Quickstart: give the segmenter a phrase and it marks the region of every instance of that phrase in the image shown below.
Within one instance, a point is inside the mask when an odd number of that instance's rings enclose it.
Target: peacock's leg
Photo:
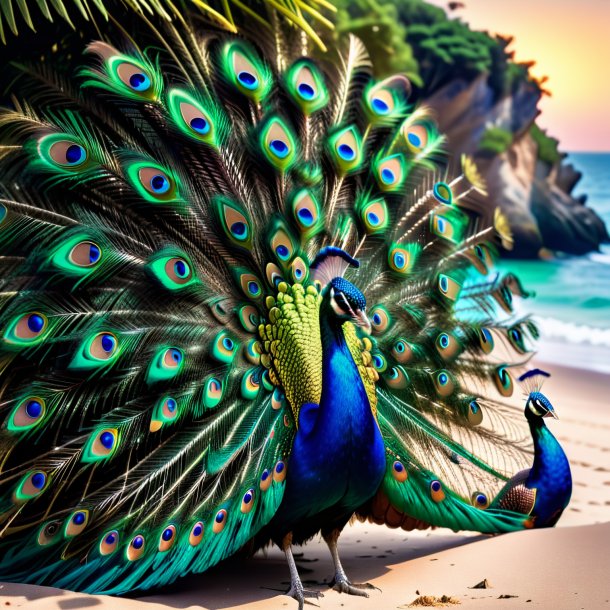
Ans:
[[[343,593],[367,597],[369,596],[365,589],[376,589],[376,587],[370,583],[354,584],[349,581],[341,563],[338,551],[338,539],[342,530],[336,528],[327,532],[323,532],[323,536],[329,548],[334,565],[335,573],[333,585],[333,589]]]
[[[290,572],[291,584],[290,589],[285,593],[299,602],[299,610],[303,610],[305,598],[318,598],[323,597],[322,591],[310,590],[304,588],[298,573],[291,547],[292,543],[292,532],[283,537],[281,547],[286,556]]]

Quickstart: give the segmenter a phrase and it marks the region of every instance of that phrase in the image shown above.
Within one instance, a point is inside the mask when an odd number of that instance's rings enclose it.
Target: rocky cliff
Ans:
[[[449,150],[455,154],[466,153],[473,156],[487,181],[492,202],[501,207],[509,219],[515,238],[515,248],[506,255],[521,258],[547,257],[556,252],[578,255],[599,249],[600,244],[610,240],[606,227],[595,211],[585,205],[586,197],[574,198],[571,194],[582,175],[572,166],[564,163],[564,158],[552,163],[540,159],[538,145],[531,134],[531,128],[538,114],[539,90],[533,83],[525,82],[511,95],[497,100],[488,84],[488,75],[482,74],[473,81],[453,80],[425,101],[435,110],[440,129],[447,134]],[[507,149],[499,153],[481,149],[481,139],[490,127],[498,128],[512,135]]]

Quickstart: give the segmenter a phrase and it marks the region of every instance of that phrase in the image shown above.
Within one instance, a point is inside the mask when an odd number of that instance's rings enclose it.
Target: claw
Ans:
[[[283,538],[281,546],[285,553],[290,571],[291,581],[291,585],[289,589],[285,594],[299,602],[298,610],[303,610],[305,602],[309,605],[316,605],[306,601],[306,598],[318,598],[323,597],[322,591],[305,589],[298,574],[293,554],[291,549],[292,539],[292,534],[290,533]]]
[[[300,586],[293,584],[290,589],[284,594],[291,597],[299,602],[299,610],[303,610],[304,604],[315,605],[306,600],[309,598],[313,598],[318,599],[324,596],[321,591],[306,589]]]
[[[334,580],[332,584],[332,588],[340,593],[345,593],[347,594],[365,597],[369,598],[369,594],[366,591],[366,589],[372,589],[380,591],[381,590],[370,583],[350,583],[346,578],[344,579]]]

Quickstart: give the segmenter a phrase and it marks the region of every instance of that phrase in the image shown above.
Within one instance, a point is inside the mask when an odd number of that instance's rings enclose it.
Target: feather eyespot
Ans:
[[[157,381],[170,379],[176,376],[183,370],[185,362],[185,358],[182,350],[174,347],[166,347],[160,349],[154,357],[149,367],[147,380],[149,384]]]
[[[291,205],[292,209],[293,217],[296,223],[297,227],[301,234],[308,235],[316,231],[320,215],[319,206],[315,197],[311,191],[305,189],[300,191],[293,197]]]
[[[79,535],[87,526],[89,519],[89,510],[78,510],[71,515],[66,522],[65,531],[65,537],[71,537]]]
[[[331,157],[338,170],[343,173],[348,173],[356,170],[362,161],[362,142],[359,134],[355,126],[348,126],[331,137],[329,141]]]
[[[380,373],[385,372],[388,366],[386,358],[380,353],[376,353],[372,355],[372,363],[374,368]]]
[[[83,241],[75,245],[72,249],[69,255],[69,260],[78,267],[86,268],[95,266],[100,262],[102,254],[101,248],[93,242],[89,241]]]
[[[485,354],[489,354],[493,351],[494,347],[494,339],[492,334],[490,330],[482,326],[479,333],[479,338],[480,346],[482,350]]]
[[[370,310],[369,317],[371,322],[373,333],[378,334],[384,333],[390,327],[392,320],[390,315],[386,308],[382,305],[377,305]]]
[[[274,410],[278,410],[282,408],[285,404],[285,397],[283,393],[279,388],[275,388],[272,395],[271,400],[271,405]]]
[[[162,428],[164,424],[173,422],[178,417],[179,411],[179,406],[177,400],[169,395],[161,399],[155,408],[151,420],[150,428],[151,432],[155,432]]]
[[[475,398],[468,401],[465,406],[466,412],[466,418],[472,426],[477,426],[482,422],[483,418],[483,412],[478,400]]]
[[[271,247],[274,252],[281,263],[285,263],[292,258],[294,251],[294,246],[292,240],[284,229],[278,229],[271,239]]]
[[[138,534],[132,539],[127,548],[126,556],[129,561],[135,561],[139,559],[143,556],[145,549],[145,545],[146,545],[144,536]]]
[[[5,332],[3,337],[6,342],[17,346],[24,347],[38,343],[43,340],[48,330],[49,325],[47,317],[43,314],[35,311],[20,315],[13,319],[9,324]]]
[[[392,348],[392,355],[396,361],[402,364],[407,363],[412,360],[413,356],[413,350],[410,344],[404,339],[399,339]]]
[[[170,290],[179,290],[195,284],[198,280],[194,272],[193,265],[185,254],[177,252],[175,253],[166,251],[154,255],[152,259],[148,264],[149,270],[164,287]]]
[[[61,166],[67,168],[76,168],[82,165],[86,161],[88,156],[86,149],[82,145],[70,140],[60,140],[53,143],[49,148],[48,152],[52,161]]]
[[[44,418],[46,410],[46,403],[42,398],[33,396],[21,401],[13,411],[8,420],[7,428],[11,431],[20,431],[29,429],[41,423]]]
[[[407,388],[409,381],[408,376],[404,369],[400,366],[396,366],[391,368],[384,376],[384,380],[389,387],[396,390],[403,389]]]
[[[288,125],[278,118],[272,118],[261,133],[261,146],[267,160],[280,171],[286,171],[296,160],[297,152],[296,141]]]
[[[252,509],[254,505],[255,493],[254,489],[249,489],[244,495],[242,499],[241,508],[240,507],[241,512],[245,514],[249,513]]]
[[[407,471],[403,463],[399,461],[395,461],[392,466],[392,474],[395,480],[401,483],[406,481],[408,477]]]
[[[199,545],[203,539],[204,529],[203,524],[200,520],[193,525],[189,537],[189,544],[194,547]]]
[[[380,159],[374,163],[377,182],[381,190],[391,192],[400,189],[406,177],[406,166],[403,155],[400,152]]]
[[[430,494],[433,501],[438,503],[443,501],[445,498],[445,494],[443,490],[441,482],[437,480],[433,480],[430,484]]]
[[[440,291],[443,296],[452,301],[456,301],[459,296],[461,289],[461,285],[456,281],[445,274],[439,274],[438,279],[438,286]]]
[[[204,406],[209,409],[216,407],[222,399],[223,393],[223,384],[222,380],[216,377],[211,377],[206,381],[203,400],[204,402]]]
[[[512,396],[514,389],[514,383],[511,375],[506,365],[501,365],[494,370],[493,375],[493,379],[500,394],[504,397],[508,397]]]
[[[119,434],[117,428],[104,428],[93,433],[90,437],[86,445],[81,459],[85,462],[94,462],[109,459],[116,451],[118,447]]]
[[[438,182],[434,184],[433,191],[433,195],[438,202],[445,205],[451,205],[453,201],[453,194],[450,186],[444,182]]]
[[[106,366],[117,359],[121,352],[121,348],[117,336],[113,333],[107,331],[94,334],[84,341],[75,356],[70,366],[75,369],[88,369]]]
[[[271,76],[269,70],[250,48],[238,42],[226,44],[224,51],[224,58],[223,67],[228,78],[235,87],[242,93],[254,101],[259,101],[266,96],[270,89],[271,85]]]
[[[356,203],[356,209],[358,210],[361,223],[367,234],[372,235],[383,233],[388,226],[389,222],[389,215],[386,203],[384,199],[377,199],[371,200],[365,199]]]
[[[273,474],[266,468],[261,474],[260,478],[259,487],[261,491],[265,491],[269,489],[273,480]]]
[[[166,204],[175,203],[180,201],[179,188],[179,182],[176,176],[172,175],[171,172],[159,165],[149,161],[142,161],[128,164],[126,169],[128,178],[131,183],[140,197],[149,202],[155,204]]]
[[[459,353],[461,347],[456,337],[449,333],[444,332],[439,334],[436,340],[436,349],[440,356],[446,361],[453,360]]]
[[[62,522],[58,520],[47,522],[40,530],[37,539],[37,543],[41,546],[47,546],[59,541],[61,537],[61,526]]]
[[[527,352],[527,348],[525,342],[525,338],[523,333],[518,325],[515,325],[507,330],[507,335],[509,340],[511,344],[519,353],[523,354]]]
[[[176,527],[173,525],[168,525],[162,532],[160,536],[159,541],[158,548],[159,552],[166,552],[171,549],[175,542],[176,538]]]
[[[224,509],[222,509],[217,512],[215,516],[214,521],[212,528],[213,532],[216,534],[220,533],[224,528],[226,524],[227,520],[227,511]]]
[[[289,90],[294,100],[302,110],[304,114],[308,115],[320,109],[326,105],[328,101],[328,94],[321,75],[316,66],[311,62],[307,60],[299,60],[288,70],[286,79]]]
[[[489,500],[487,496],[481,492],[475,491],[471,496],[471,502],[474,507],[481,509],[486,509],[489,505]]]
[[[240,286],[245,296],[250,299],[257,301],[261,299],[263,293],[262,282],[254,274],[247,272],[242,269],[236,269],[235,273]]]
[[[118,547],[119,539],[119,534],[117,530],[112,530],[104,534],[99,544],[99,551],[102,556],[106,556],[111,554],[116,551]]]
[[[278,483],[283,482],[286,476],[286,464],[282,461],[278,461],[274,467],[273,476],[273,480]]]
[[[229,336],[228,332],[224,330],[218,333],[211,346],[211,356],[218,361],[229,365],[233,360],[237,352],[239,346],[238,343]]]
[[[242,397],[246,400],[253,400],[259,393],[261,385],[261,372],[259,368],[257,368],[250,371],[246,372],[242,378],[241,387],[241,391]]]
[[[442,397],[447,397],[451,395],[455,389],[456,385],[454,380],[447,370],[441,370],[434,374],[433,378],[437,394]]]
[[[254,305],[242,305],[238,311],[238,316],[243,329],[250,333],[255,333],[258,328],[260,317],[258,310]]]
[[[186,135],[194,140],[215,146],[216,145],[215,120],[211,119],[219,114],[208,105],[202,102],[185,91],[175,88],[171,88],[167,95],[167,107],[169,108],[170,114],[176,126]]]
[[[134,91],[140,93],[144,93],[150,90],[152,86],[152,81],[148,73],[141,67],[130,62],[124,61],[115,66],[117,75],[124,84]]]
[[[296,257],[290,266],[292,279],[296,283],[302,283],[306,281],[308,276],[308,268],[305,262],[301,257]]]
[[[49,478],[46,472],[40,470],[36,470],[30,472],[23,477],[16,489],[14,495],[15,501],[21,502],[38,496],[49,486]]]

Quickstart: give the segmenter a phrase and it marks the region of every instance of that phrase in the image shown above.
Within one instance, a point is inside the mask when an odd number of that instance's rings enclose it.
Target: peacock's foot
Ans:
[[[284,594],[291,597],[296,600],[299,604],[299,610],[303,610],[304,604],[311,602],[306,602],[306,599],[310,599],[313,598],[318,599],[324,595],[321,591],[306,589],[304,588],[299,580],[298,582],[293,582],[289,590]]]
[[[380,590],[370,583],[352,583],[344,576],[340,577],[335,577],[332,586],[333,589],[341,593],[365,597],[369,597],[367,590],[375,589]]]

